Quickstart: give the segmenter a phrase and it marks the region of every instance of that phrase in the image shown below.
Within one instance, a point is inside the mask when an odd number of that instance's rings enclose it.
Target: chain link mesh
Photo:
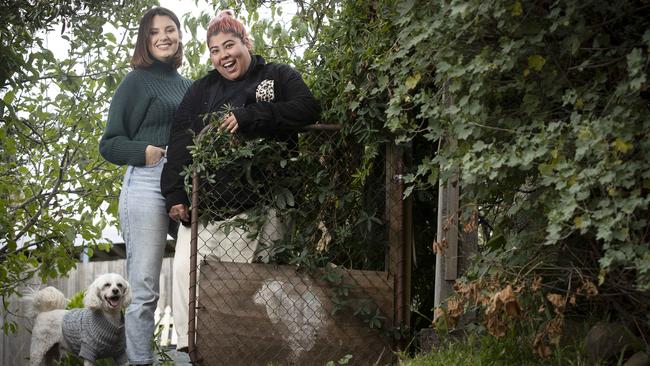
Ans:
[[[193,148],[194,196],[193,206],[196,253],[196,275],[191,283],[190,304],[197,304],[190,323],[190,353],[193,360],[203,365],[322,365],[347,358],[352,365],[383,365],[392,363],[396,303],[394,272],[399,270],[401,239],[389,246],[389,239],[401,237],[401,221],[390,225],[388,220],[403,219],[389,210],[403,207],[385,203],[387,199],[401,199],[401,195],[387,189],[392,177],[387,178],[387,151],[367,152],[357,141],[350,141],[334,125],[316,125],[298,134],[287,134],[285,139],[238,140],[210,128],[203,132]]]

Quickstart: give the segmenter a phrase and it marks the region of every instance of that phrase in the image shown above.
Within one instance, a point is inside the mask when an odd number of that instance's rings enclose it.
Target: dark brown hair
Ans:
[[[207,42],[209,42],[210,38],[220,33],[230,33],[241,39],[240,40],[251,50],[253,43],[243,23],[235,18],[233,9],[221,10],[215,17],[213,17],[208,26],[207,33]]]
[[[171,10],[161,7],[156,7],[147,11],[141,18],[134,52],[131,61],[131,66],[135,69],[142,68],[146,68],[150,66],[154,63],[154,59],[149,52],[148,47],[150,36],[150,30],[152,26],[154,16],[167,16],[175,23],[180,37],[181,31],[180,22],[178,18]],[[179,44],[178,49],[172,60],[171,65],[177,69],[182,63],[183,52],[182,43],[179,38]]]

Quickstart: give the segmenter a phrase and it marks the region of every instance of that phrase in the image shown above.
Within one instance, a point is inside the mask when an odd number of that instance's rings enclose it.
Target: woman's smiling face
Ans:
[[[169,16],[154,15],[152,25],[149,31],[148,46],[149,53],[156,59],[165,63],[170,63],[173,59],[179,47],[180,35],[175,23]]]
[[[210,53],[210,58],[214,68],[225,78],[229,80],[236,80],[242,77],[247,71],[251,62],[251,54],[248,45],[239,37],[231,33],[226,32],[222,32],[209,38],[208,46]]]

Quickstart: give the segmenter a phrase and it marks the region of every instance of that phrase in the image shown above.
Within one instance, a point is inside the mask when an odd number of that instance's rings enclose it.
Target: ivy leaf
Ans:
[[[532,55],[528,57],[528,67],[533,70],[537,71],[541,71],[546,62],[545,58],[539,55]]]
[[[408,0],[404,1],[400,1],[397,6],[397,10],[400,15],[400,16],[404,17],[412,8],[415,2],[415,0]]]
[[[356,88],[356,86],[350,81],[348,81],[344,90],[345,93],[350,92],[355,90]]]
[[[614,141],[613,145],[616,151],[626,154],[628,152],[633,149],[633,144],[622,139],[623,138],[618,138]]]
[[[520,1],[517,1],[512,5],[511,10],[511,14],[516,17],[521,16],[523,13],[522,6]]]
[[[415,87],[421,78],[421,74],[419,73],[417,73],[413,75],[408,77],[405,82],[405,84],[407,88],[407,90],[411,90],[411,89],[415,88]]]

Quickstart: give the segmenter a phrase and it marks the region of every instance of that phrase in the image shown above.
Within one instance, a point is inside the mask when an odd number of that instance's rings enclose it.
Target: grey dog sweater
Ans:
[[[63,335],[65,340],[71,348],[73,352],[85,360],[89,361],[94,363],[97,359],[112,357],[118,365],[128,362],[126,353],[124,321],[123,318],[119,327],[114,326],[109,320],[105,318],[100,310],[80,309],[74,309],[67,312],[63,318]]]

